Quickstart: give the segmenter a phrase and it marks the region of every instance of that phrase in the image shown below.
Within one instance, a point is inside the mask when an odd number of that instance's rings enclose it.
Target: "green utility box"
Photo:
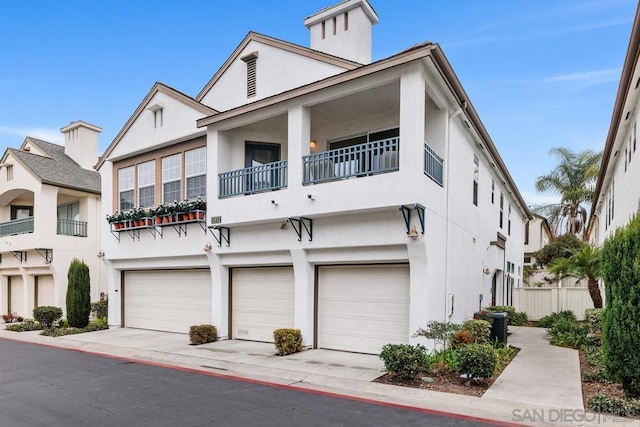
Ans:
[[[492,323],[490,335],[490,339],[493,341],[496,341],[507,344],[507,334],[508,320],[507,313],[499,312],[501,313],[487,313],[488,317],[491,318],[491,323]]]

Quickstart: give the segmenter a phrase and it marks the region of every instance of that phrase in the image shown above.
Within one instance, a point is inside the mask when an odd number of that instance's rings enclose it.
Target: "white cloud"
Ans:
[[[548,83],[577,83],[583,85],[591,85],[616,81],[619,79],[621,71],[619,68],[609,68],[611,69],[596,70],[584,72],[563,74],[550,77],[544,79],[541,81]]]
[[[36,128],[20,128],[0,125],[0,134],[11,135],[21,138],[18,145],[28,136],[44,140],[48,142],[56,143],[60,144],[64,142],[64,138],[58,129]]]
[[[523,191],[522,195],[529,207],[537,206],[555,204],[559,203],[560,199],[559,195]]]

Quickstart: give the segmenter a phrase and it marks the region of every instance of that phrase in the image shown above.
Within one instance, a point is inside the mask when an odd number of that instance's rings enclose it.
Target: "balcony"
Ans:
[[[287,187],[287,160],[275,162],[257,166],[226,172],[219,174],[219,198],[223,198],[245,194],[252,194],[260,192],[271,191]]]
[[[313,154],[303,157],[303,184],[306,185],[356,177],[366,176],[396,171],[399,169],[399,137],[383,139]]]
[[[425,141],[424,148],[424,173],[435,182],[439,185],[443,187],[443,160]]]
[[[87,237],[87,222],[83,221],[79,221],[66,219],[57,219],[57,234],[60,235],[72,236],[81,237]]]
[[[10,222],[0,223],[0,237],[14,235],[32,233],[34,232],[34,217],[32,216],[26,218],[9,221]]]

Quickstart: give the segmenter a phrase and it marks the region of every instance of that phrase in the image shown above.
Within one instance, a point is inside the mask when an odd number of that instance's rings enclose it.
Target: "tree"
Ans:
[[[591,299],[595,308],[602,308],[603,304],[601,295],[597,280],[600,276],[600,253],[598,249],[586,244],[581,250],[568,257],[570,258],[563,257],[555,259],[550,265],[549,271],[554,274],[557,274],[560,278],[571,277],[581,280],[586,279]]]
[[[605,292],[607,303],[603,318],[603,334],[602,338],[605,363],[608,373],[614,378],[620,380],[627,396],[635,398],[640,397],[640,354],[638,350],[640,346],[640,216],[635,216],[625,228],[616,230],[615,235],[606,240],[602,248],[602,275],[605,285]]]
[[[89,322],[89,316],[91,311],[90,292],[90,279],[88,266],[83,262],[75,258],[71,262],[68,272],[68,281],[66,299],[67,318],[69,325],[74,327],[83,328],[87,326]]]
[[[583,248],[585,243],[572,234],[566,234],[556,238],[534,254],[536,260],[536,264],[541,267],[551,264],[556,258],[568,258]]]
[[[575,152],[567,148],[559,147],[550,150],[550,154],[558,157],[558,164],[549,174],[538,177],[535,183],[536,190],[540,192],[550,191],[560,196],[560,203],[534,207],[533,210],[545,216],[550,224],[552,229],[556,235],[564,232],[585,238],[584,231],[587,219],[587,211],[584,205],[590,203],[593,198],[595,184],[599,171],[602,153],[589,150]]]

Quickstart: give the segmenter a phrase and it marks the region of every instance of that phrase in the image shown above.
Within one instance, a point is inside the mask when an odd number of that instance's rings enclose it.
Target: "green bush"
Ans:
[[[487,379],[493,377],[498,361],[498,359],[492,347],[487,344],[470,344],[458,348],[458,359],[459,373],[467,375],[468,378],[474,379]]]
[[[108,300],[105,296],[105,298],[99,301],[91,303],[91,313],[95,313],[96,319],[107,319],[108,317]]]
[[[588,343],[588,327],[568,318],[561,318],[555,322],[547,331],[551,345],[573,348],[576,349],[580,349]]]
[[[617,229],[613,237],[606,239],[601,252],[601,269],[605,287],[607,308],[605,308],[602,325],[602,342],[607,370],[612,378],[620,381],[627,397],[635,398],[640,396],[640,354],[638,350],[640,346],[640,216],[636,215],[625,228]]]
[[[21,332],[39,330],[43,329],[42,325],[34,319],[26,319],[23,323],[15,324],[10,325],[6,326],[6,330],[17,332]]]
[[[576,322],[577,319],[574,313],[570,309],[565,311],[557,312],[543,317],[537,322],[537,326],[541,327],[548,328],[552,327],[554,323],[558,321],[563,319],[570,320]]]
[[[474,343],[474,340],[472,336],[470,331],[466,330],[459,330],[452,335],[450,339],[450,345],[452,349],[457,349],[463,345],[470,344]]]
[[[514,317],[516,313],[514,307],[510,306],[490,306],[483,309],[486,311],[492,313],[507,313],[507,319],[509,323],[509,324],[513,324],[512,322]]]
[[[212,325],[205,324],[203,325],[196,325],[190,326],[189,336],[191,344],[198,345],[217,341],[217,331],[216,327]]]
[[[604,311],[602,308],[598,309],[589,309],[585,310],[584,323],[588,325],[589,331],[593,333],[597,333],[602,331],[602,323]]]
[[[437,351],[434,355],[430,357],[430,361],[433,371],[445,373],[458,372],[458,357],[456,349],[449,348],[441,351]]]
[[[472,343],[478,343],[480,344],[489,343],[490,337],[491,323],[485,320],[475,319],[474,319],[463,322],[461,330],[468,331],[472,339]]]
[[[520,349],[518,348],[507,345],[499,347],[494,347],[494,352],[496,356],[497,360],[497,369],[501,371],[509,364],[518,353]]]
[[[413,336],[414,337],[423,337],[434,341],[434,349],[439,342],[444,350],[446,349],[448,341],[453,334],[460,329],[460,325],[458,324],[447,322],[430,321],[425,328],[419,328]]]
[[[85,328],[69,327],[62,327],[46,329],[40,335],[55,337],[85,333],[108,329],[108,322],[104,319],[99,320],[90,322]]]
[[[588,407],[594,410],[594,411],[608,413],[619,416],[636,416],[640,415],[640,400],[633,399],[627,400],[605,394],[606,393],[596,393],[588,399]]]
[[[33,313],[34,319],[40,323],[45,329],[50,329],[56,321],[57,321],[61,318],[63,313],[61,308],[52,306],[42,306],[34,308]]]
[[[528,316],[526,312],[516,312],[512,317],[510,324],[514,326],[524,326],[528,324]]]
[[[298,352],[302,350],[302,336],[299,329],[288,329],[277,329],[273,331],[274,342],[278,355],[283,356]]]
[[[379,356],[383,361],[387,371],[405,379],[415,379],[417,375],[429,369],[431,362],[425,347],[419,344],[415,346],[407,344],[388,344],[382,347],[382,351]]]
[[[67,320],[63,318],[58,321],[58,325],[56,326],[63,328],[69,327],[69,324]]]
[[[89,316],[91,311],[90,294],[90,278],[88,266],[83,262],[75,258],[71,262],[68,272],[68,279],[66,299],[67,319],[71,326],[79,328],[85,328],[89,323]]]

